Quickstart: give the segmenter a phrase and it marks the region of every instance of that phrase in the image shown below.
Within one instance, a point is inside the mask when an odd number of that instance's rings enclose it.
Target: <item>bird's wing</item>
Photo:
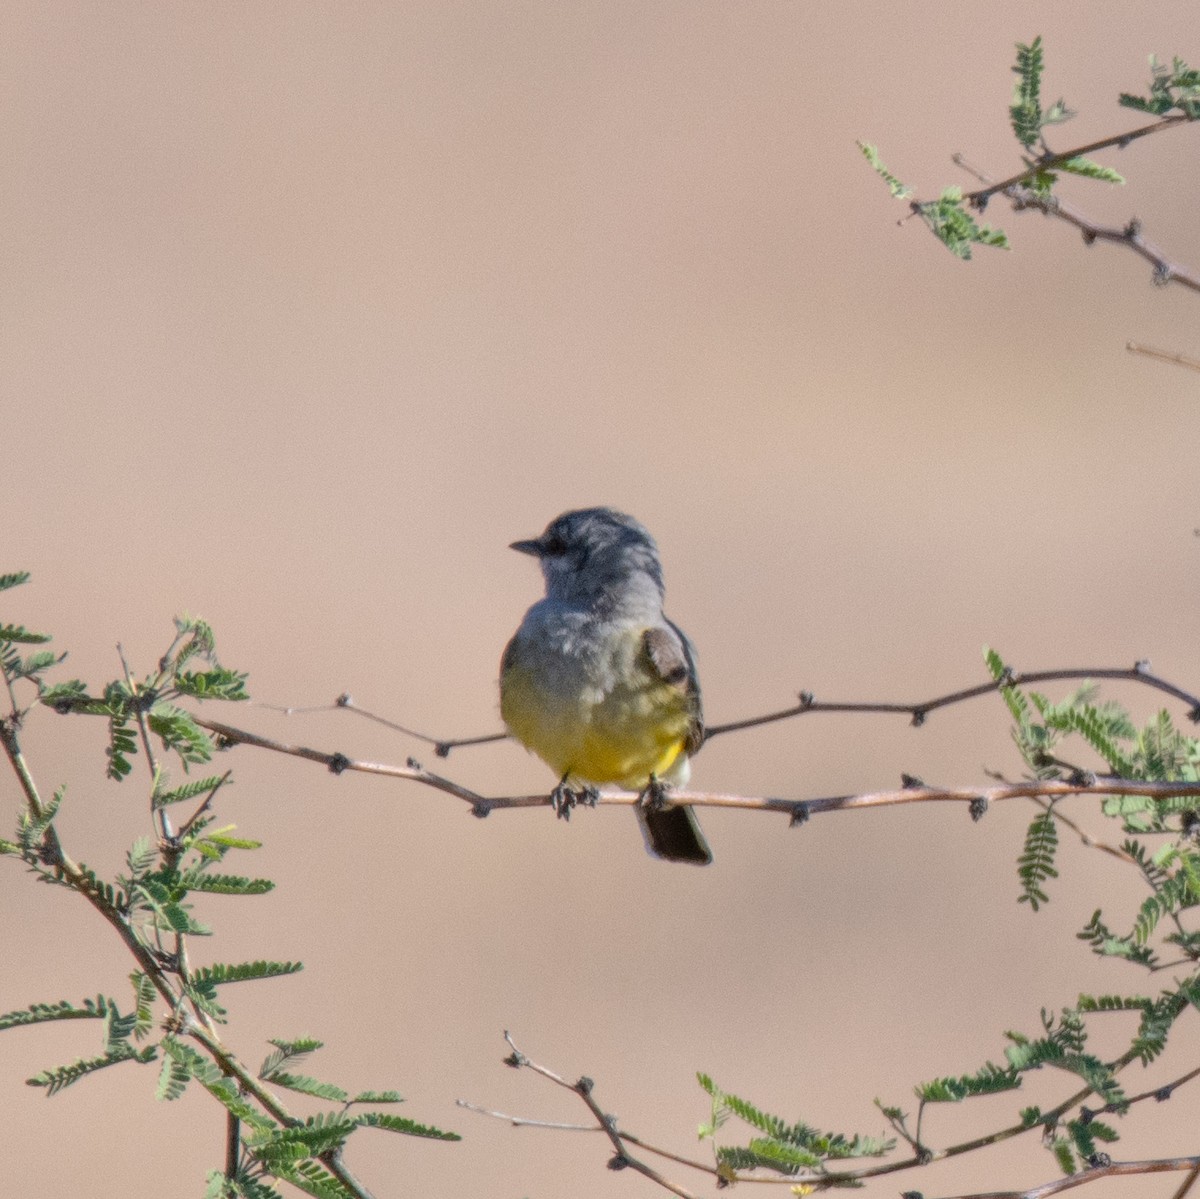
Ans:
[[[648,628],[643,635],[643,643],[647,659],[654,672],[666,683],[682,689],[688,701],[690,721],[685,746],[689,758],[698,752],[704,741],[704,730],[701,697],[693,650],[689,638],[672,622],[664,618],[665,624]]]

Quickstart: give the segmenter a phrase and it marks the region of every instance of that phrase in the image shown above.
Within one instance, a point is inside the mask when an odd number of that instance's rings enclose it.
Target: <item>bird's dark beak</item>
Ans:
[[[511,543],[510,548],[519,552],[540,558],[544,556],[544,544],[541,538],[535,539],[522,540]]]

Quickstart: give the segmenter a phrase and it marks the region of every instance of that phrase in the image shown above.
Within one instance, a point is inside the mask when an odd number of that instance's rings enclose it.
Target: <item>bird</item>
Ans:
[[[701,695],[692,642],[663,612],[664,582],[658,547],[648,530],[633,517],[604,506],[567,511],[554,519],[539,537],[513,542],[510,548],[538,559],[545,583],[545,597],[531,606],[503,652],[500,669],[500,713],[510,735],[545,762],[560,777],[550,799],[557,812],[565,817],[576,802],[593,802],[605,784],[640,792],[636,811],[649,852],[664,860],[708,865],[713,855],[691,807],[670,805],[666,787],[686,784],[691,760],[705,741]]]

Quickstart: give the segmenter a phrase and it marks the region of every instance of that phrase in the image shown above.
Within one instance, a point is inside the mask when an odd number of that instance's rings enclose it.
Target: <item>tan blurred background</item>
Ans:
[[[853,146],[862,137],[925,196],[964,178],[948,161],[959,150],[998,176],[1019,165],[1007,121],[1013,42],[1045,35],[1047,100],[1062,95],[1083,114],[1054,140],[1061,148],[1139,124],[1116,93],[1145,88],[1148,53],[1200,58],[1195,4],[668,3],[3,4],[3,569],[31,569],[33,584],[4,596],[3,618],[54,631],[71,672],[98,684],[117,672],[116,642],[142,670],[164,649],[176,611],[203,614],[264,703],[323,704],[346,689],[363,705],[445,737],[497,728],[497,657],[541,581],[507,545],[573,505],[612,503],[648,523],[665,555],[671,615],[695,638],[712,722],[786,705],[802,687],[824,698],[916,700],[981,678],[985,642],[1022,668],[1152,662],[1162,675],[1200,686],[1196,375],[1126,354],[1128,338],[1200,354],[1196,297],[1151,286],[1146,263],[1108,246],[1086,250],[1065,226],[992,208],[1016,246],[961,265],[902,215]],[[454,1108],[458,1097],[533,1118],[583,1120],[571,1097],[501,1065],[505,1027],[529,1054],[571,1077],[587,1072],[624,1127],[687,1154],[707,1110],[696,1069],[794,1120],[880,1134],[873,1097],[906,1105],[917,1080],[971,1070],[1079,989],[1144,988],[1133,969],[1098,963],[1072,936],[1101,901],[1118,921],[1141,894],[1099,855],[1068,843],[1048,911],[1018,907],[1014,864],[1030,809],[995,810],[979,826],[945,806],[823,817],[798,830],[763,814],[704,813],[717,861],[704,872],[649,860],[627,811],[583,812],[566,826],[541,810],[474,820],[449,797],[242,749],[219,815],[267,845],[239,868],[279,880],[272,896],[202,904],[218,935],[197,959],[303,958],[303,975],[226,991],[232,1045],[256,1066],[270,1036],[323,1036],[310,1072],[352,1088],[399,1087],[409,1116],[463,1132],[458,1147],[362,1132],[348,1161],[377,1194],[611,1197],[660,1193],[634,1174],[611,1175],[598,1137],[513,1128]],[[24,1078],[99,1047],[94,1024],[10,1031],[0,1039],[6,1194],[196,1195],[223,1152],[220,1112],[195,1087],[177,1104],[154,1103],[154,1069],[113,1068],[47,1102]],[[814,717],[715,741],[695,765],[697,787],[803,798],[896,785],[902,770],[948,784],[1019,769],[995,703],[976,702],[911,729],[901,720]],[[108,991],[126,1002],[129,961],[82,902],[38,886],[11,861],[2,868],[0,1010]],[[102,785],[102,728],[37,714],[26,741],[41,786],[69,785],[62,831],[69,850],[110,873],[146,822],[144,777]],[[1197,141],[1184,130],[1102,156],[1129,174],[1126,189],[1067,188],[1098,219],[1143,218],[1149,236],[1196,268]],[[1027,1141],[943,1168],[880,1180],[870,1194],[1028,1186],[1054,1176],[1052,1159]],[[249,709],[219,714],[269,734],[398,763],[421,746],[340,714],[291,717]],[[454,754],[445,770],[496,795],[551,786],[543,765],[511,745]],[[1120,1157],[1194,1152],[1195,1094],[1128,1120]],[[1065,1094],[1047,1078],[1041,1090],[930,1114],[926,1137],[939,1146],[1006,1123],[1018,1106]],[[1170,1195],[1168,1176],[1091,1193]],[[10,777],[0,776],[7,825],[20,802]],[[1156,707],[1149,692],[1124,692],[1140,717]]]

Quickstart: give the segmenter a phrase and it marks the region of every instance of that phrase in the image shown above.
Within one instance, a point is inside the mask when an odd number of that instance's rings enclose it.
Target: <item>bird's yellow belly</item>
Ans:
[[[652,774],[660,778],[685,765],[681,759],[691,717],[679,690],[664,683],[644,668],[632,670],[627,662],[620,674],[624,681],[601,689],[566,663],[549,672],[543,663],[536,683],[528,670],[518,659],[506,669],[501,694],[501,715],[513,736],[542,759],[559,775],[594,784],[612,783],[631,789],[644,789]]]

